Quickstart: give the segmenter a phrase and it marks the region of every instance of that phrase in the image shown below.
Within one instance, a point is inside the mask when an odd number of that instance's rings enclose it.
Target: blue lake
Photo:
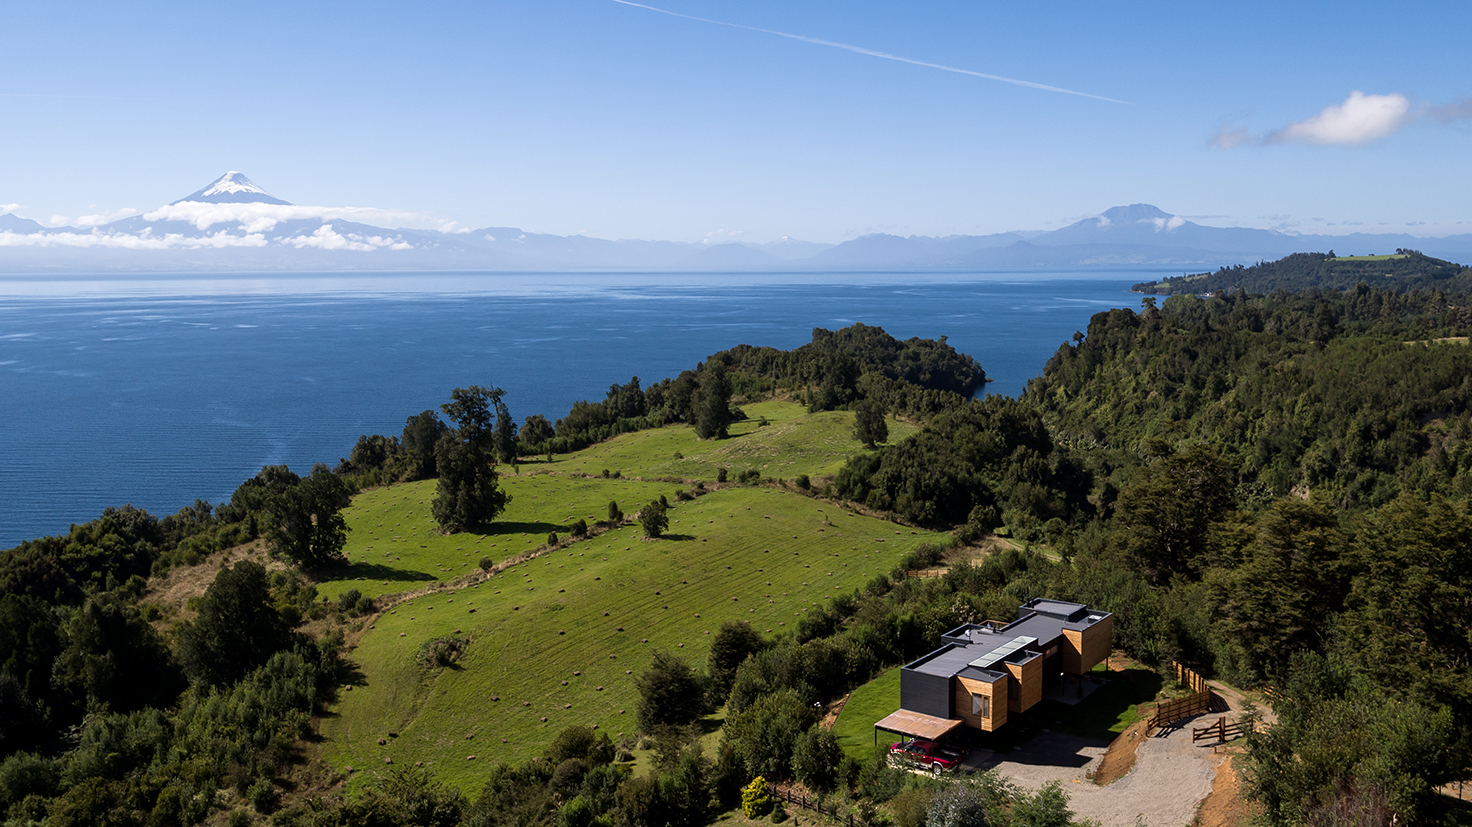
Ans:
[[[976,357],[993,380],[986,392],[1018,395],[1056,349],[1098,311],[1140,304],[1127,288],[1160,272],[1115,271],[1054,273],[690,274],[371,274],[279,276],[11,279],[0,281],[0,540],[0,549],[93,518],[106,506],[129,503],[163,516],[202,497],[218,503],[264,465],[285,463],[304,473],[314,461],[336,463],[363,433],[399,434],[406,417],[445,402],[452,387],[475,384],[500,386],[517,421],[535,412],[556,420],[578,399],[601,400],[609,385],[636,375],[646,384],[678,373],[717,351],[742,343],[790,348],[807,342],[814,327],[834,329],[858,322],[880,326],[899,338],[946,336],[955,348]]]

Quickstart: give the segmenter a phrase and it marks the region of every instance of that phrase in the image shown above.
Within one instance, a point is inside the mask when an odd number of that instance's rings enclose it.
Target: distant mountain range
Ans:
[[[420,214],[364,208],[298,206],[274,196],[239,172],[230,172],[192,194],[153,211],[89,228],[51,227],[8,213],[0,215],[0,273],[132,272],[137,271],[436,270],[705,270],[1035,269],[1077,267],[1175,267],[1198,269],[1281,258],[1293,252],[1334,250],[1341,255],[1389,252],[1409,247],[1443,259],[1472,260],[1472,233],[1429,239],[1402,234],[1292,235],[1269,230],[1205,227],[1147,204],[1121,206],[1050,232],[935,237],[870,234],[836,245],[787,239],[761,244],[615,240],[533,233],[506,226],[463,231]]]

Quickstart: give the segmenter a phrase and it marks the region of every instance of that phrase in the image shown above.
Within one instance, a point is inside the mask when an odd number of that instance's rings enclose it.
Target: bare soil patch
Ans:
[[[1262,808],[1246,800],[1242,793],[1242,779],[1235,765],[1242,752],[1234,750],[1219,755],[1211,791],[1202,802],[1196,821],[1197,827],[1239,827],[1253,823]]]
[[[141,597],[140,602],[156,605],[163,611],[168,626],[191,618],[194,613],[188,607],[189,601],[204,594],[223,566],[246,560],[257,562],[269,570],[276,570],[286,568],[281,562],[271,558],[267,552],[265,542],[259,539],[210,556],[196,565],[174,567],[163,578],[151,578],[148,587]]]
[[[1106,785],[1128,774],[1135,766],[1137,748],[1148,736],[1149,718],[1142,717],[1131,725],[1110,743],[1093,776],[1094,784]]]

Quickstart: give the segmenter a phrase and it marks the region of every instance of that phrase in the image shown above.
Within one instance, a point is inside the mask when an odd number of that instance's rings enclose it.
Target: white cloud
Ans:
[[[251,203],[227,203],[181,202],[145,213],[143,217],[149,221],[167,220],[188,222],[203,231],[214,225],[239,223],[247,233],[267,232],[281,222],[296,220],[342,220],[403,228],[437,230],[443,232],[461,232],[458,223],[419,212],[390,210],[374,208],[303,206]]]
[[[1417,102],[1400,93],[1377,95],[1355,90],[1343,103],[1324,108],[1316,115],[1261,135],[1252,135],[1247,128],[1222,125],[1208,138],[1208,145],[1221,149],[1229,149],[1245,145],[1268,145],[1294,143],[1315,146],[1357,146],[1392,136],[1406,126],[1425,121],[1447,124],[1472,118],[1472,99],[1463,99],[1451,104],[1439,105],[1423,101]]]
[[[1316,146],[1337,145],[1359,145],[1394,134],[1414,118],[1411,101],[1402,94],[1370,95],[1355,89],[1344,103],[1324,108],[1318,115],[1290,124],[1265,136],[1264,143],[1302,143]]]
[[[713,245],[731,243],[739,240],[739,237],[745,234],[745,230],[731,230],[720,229],[706,233],[699,243],[706,245]]]
[[[0,204],[0,215],[11,213],[23,208],[23,205],[13,203],[9,204]]]
[[[138,210],[134,208],[124,208],[117,210],[106,211],[97,214],[80,216],[75,222],[82,227],[96,227],[117,220],[138,214]]]
[[[385,248],[393,250],[411,249],[412,245],[397,239],[378,236],[364,236],[352,233],[344,235],[335,231],[332,224],[320,226],[312,235],[300,235],[281,239],[282,244],[302,249],[307,247],[328,250],[370,251]]]
[[[0,232],[0,247],[59,247],[146,250],[247,247],[262,247],[267,245],[267,239],[261,234],[234,235],[221,231],[209,236],[189,237],[178,234],[154,236],[149,233],[131,234],[103,233],[95,230],[89,233],[67,232],[50,232],[26,234]]]
[[[1157,232],[1164,231],[1168,232],[1184,225],[1187,221],[1180,216],[1170,216],[1169,218],[1157,217],[1149,220],[1153,223]]]

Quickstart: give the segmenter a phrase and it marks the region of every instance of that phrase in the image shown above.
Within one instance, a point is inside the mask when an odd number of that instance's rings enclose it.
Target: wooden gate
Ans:
[[[1203,741],[1214,741],[1219,744],[1223,743],[1253,732],[1254,728],[1252,721],[1243,721],[1229,722],[1226,716],[1221,716],[1216,722],[1208,726],[1192,729],[1193,744]]]

